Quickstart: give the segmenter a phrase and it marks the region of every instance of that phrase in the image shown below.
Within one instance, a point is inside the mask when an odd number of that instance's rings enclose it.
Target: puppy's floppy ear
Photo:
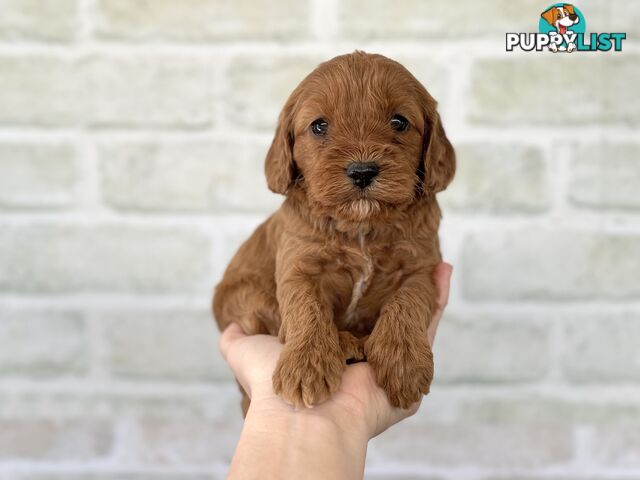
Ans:
[[[557,7],[552,7],[547,10],[541,14],[541,17],[550,24],[548,25],[554,26],[557,19]]]
[[[454,177],[456,166],[455,152],[444,131],[439,114],[434,110],[426,119],[424,139],[424,178],[425,190],[435,193],[445,190],[448,185]]]
[[[274,138],[266,156],[265,165],[265,172],[269,189],[276,193],[285,194],[294,181],[295,166],[293,156],[294,135],[293,128],[293,123],[295,100],[295,91],[287,101],[280,114]]]
[[[563,7],[569,14],[574,14],[575,12],[574,10],[574,6],[570,4],[564,4]]]

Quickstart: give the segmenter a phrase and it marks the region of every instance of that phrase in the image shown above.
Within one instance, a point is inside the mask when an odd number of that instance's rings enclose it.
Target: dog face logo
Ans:
[[[567,33],[567,28],[579,23],[580,19],[578,15],[575,12],[574,6],[569,4],[563,4],[560,6],[555,6],[550,8],[541,14],[541,17],[550,25],[556,28],[557,32],[562,35]]]
[[[573,4],[560,3],[551,6],[541,14],[540,25],[540,32],[549,34],[551,36],[556,36],[563,41],[553,42],[549,44],[548,49],[553,52],[564,51],[571,53],[576,49],[576,34],[584,32],[584,20],[579,10]]]

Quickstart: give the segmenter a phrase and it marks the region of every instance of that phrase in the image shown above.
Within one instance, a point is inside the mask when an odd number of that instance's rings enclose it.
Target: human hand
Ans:
[[[394,408],[390,405],[385,393],[376,383],[373,371],[366,362],[353,364],[346,367],[339,390],[327,401],[312,408],[303,408],[297,409],[288,404],[275,394],[272,387],[272,375],[283,347],[275,336],[263,335],[245,335],[239,325],[231,324],[223,333],[220,339],[220,348],[223,355],[237,379],[251,399],[250,412],[266,415],[291,415],[319,417],[330,420],[347,434],[355,432],[369,439],[379,434],[394,424],[415,413],[420,405],[420,401],[405,410]],[[433,344],[437,328],[448,299],[452,266],[442,262],[435,270],[435,278],[439,292],[438,309],[427,331],[429,345]]]

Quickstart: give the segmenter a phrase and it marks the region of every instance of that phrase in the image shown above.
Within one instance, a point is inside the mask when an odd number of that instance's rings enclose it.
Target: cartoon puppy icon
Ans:
[[[560,6],[553,6],[541,14],[541,17],[553,27],[554,27],[559,35],[563,35],[567,33],[568,28],[580,22],[579,16],[575,13],[573,4],[563,4]],[[554,53],[559,50],[564,51],[565,49],[569,53],[576,49],[575,43],[570,43],[565,47],[558,47],[556,43],[551,43],[548,48]]]

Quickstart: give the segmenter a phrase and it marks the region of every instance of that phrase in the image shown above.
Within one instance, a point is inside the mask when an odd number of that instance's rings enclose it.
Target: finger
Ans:
[[[256,389],[271,393],[271,377],[280,353],[283,347],[276,337],[268,335],[246,335],[238,324],[229,325],[222,333],[219,344],[222,354],[234,375],[250,398]]]
[[[219,348],[224,358],[228,363],[229,359],[229,351],[233,343],[237,340],[246,337],[241,327],[236,323],[231,323],[223,332],[219,340]]]
[[[415,414],[418,410],[421,404],[422,398],[408,408],[404,409],[393,407],[389,403],[386,394],[382,391],[384,407],[384,414],[377,416],[377,424],[373,432],[373,436],[376,436],[383,432],[393,425]]]
[[[453,267],[449,264],[442,262],[436,268],[434,274],[438,291],[438,306],[429,325],[427,332],[428,339],[430,344],[433,345],[437,329],[444,309],[448,302],[450,286],[450,281]]]
[[[246,348],[246,342],[245,340],[249,338],[238,324],[232,323],[221,334],[219,344],[220,350],[225,360],[229,366],[235,378],[249,396],[251,396],[251,387],[248,375]]]
[[[450,282],[453,266],[442,261],[436,268],[435,272],[436,282],[438,289],[438,312],[442,313],[448,302],[450,286]]]

